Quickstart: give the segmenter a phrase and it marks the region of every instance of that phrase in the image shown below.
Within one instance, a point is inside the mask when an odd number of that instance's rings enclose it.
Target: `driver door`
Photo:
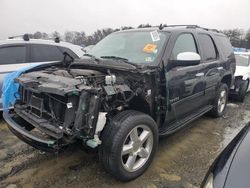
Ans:
[[[202,68],[201,64],[197,65],[181,66],[182,65],[173,67],[170,65],[171,61],[169,62],[166,68],[171,67],[168,71],[165,71],[166,80],[168,92],[170,108],[167,114],[166,123],[171,123],[177,122],[183,118],[193,113],[201,106],[202,99],[204,94],[203,88],[203,84],[204,74],[201,72]],[[182,33],[177,37],[171,53],[170,60],[174,60],[179,60],[177,58],[178,54],[185,52],[193,52],[199,54],[198,48],[197,47],[197,43],[193,34],[191,33]]]

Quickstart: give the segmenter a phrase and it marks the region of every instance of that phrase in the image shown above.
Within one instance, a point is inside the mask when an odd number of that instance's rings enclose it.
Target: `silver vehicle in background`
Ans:
[[[9,39],[0,41],[0,111],[4,110],[3,109],[2,102],[2,87],[4,76],[9,73],[13,72],[19,69],[29,66],[37,65],[43,63],[50,63],[56,61],[62,61],[64,57],[65,52],[74,58],[80,58],[84,53],[81,46],[74,45],[70,43],[65,42],[61,42],[59,38],[52,40],[30,39],[28,35],[26,34],[21,37],[15,38],[17,37],[10,37]]]

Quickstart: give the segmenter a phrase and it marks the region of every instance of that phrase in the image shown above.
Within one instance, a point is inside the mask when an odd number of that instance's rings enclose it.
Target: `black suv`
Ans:
[[[104,168],[119,180],[126,181],[131,180],[141,175],[150,165],[157,149],[159,136],[165,136],[173,133],[188,123],[209,111],[215,117],[223,116],[227,103],[228,91],[234,81],[235,59],[231,45],[227,37],[217,31],[194,26],[161,26],[151,28],[121,31],[111,34],[94,46],[92,50],[80,60],[54,63],[49,65],[41,65],[25,72],[14,81],[19,84],[19,96],[16,100],[14,110],[4,113],[4,117],[11,131],[24,141],[38,149],[55,151],[80,139],[84,145],[94,148],[98,148],[100,160],[103,164]]]

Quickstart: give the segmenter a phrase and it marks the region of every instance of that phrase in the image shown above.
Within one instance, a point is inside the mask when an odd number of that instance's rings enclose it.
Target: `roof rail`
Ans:
[[[203,29],[207,31],[211,31],[219,33],[222,33],[220,31],[216,29],[212,29],[201,27],[198,28]]]
[[[207,31],[211,31],[215,32],[220,33],[220,31],[216,29],[212,29],[201,27],[197,25],[190,25],[186,24],[188,25],[184,24],[178,25],[174,25],[160,24],[159,29],[161,30],[165,27],[184,27],[193,29],[197,28],[202,29]]]
[[[192,25],[184,24],[174,25],[160,24],[159,29],[161,30],[165,27],[180,27],[195,28],[200,28],[200,26],[196,25]]]
[[[28,34],[26,33],[27,34],[21,35],[11,36],[7,38],[10,39],[21,38],[25,41],[29,41],[32,37],[33,39],[32,34]],[[60,41],[60,37],[56,37],[54,38],[47,38],[47,40],[52,40],[56,43],[60,43],[61,39]]]
[[[55,43],[60,43],[60,37],[55,37],[54,40]]]
[[[8,39],[10,39],[21,38],[19,37],[23,38],[24,41],[29,41],[30,39],[30,34],[23,34],[25,35],[20,35],[8,37]]]

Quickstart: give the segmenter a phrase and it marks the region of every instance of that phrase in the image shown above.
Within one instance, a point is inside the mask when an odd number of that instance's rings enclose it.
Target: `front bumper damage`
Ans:
[[[15,115],[17,114],[10,113],[13,111],[3,111],[3,116],[9,128],[13,134],[23,141],[37,149],[44,151],[50,152],[54,152],[58,151],[64,147],[62,146],[68,145],[68,142],[67,144],[63,142],[63,140],[50,137],[50,138],[46,137],[44,133],[40,132],[32,132],[33,128],[30,124],[26,124],[29,122],[33,122],[31,123],[37,124],[37,122],[28,117],[29,116],[25,117],[26,113],[23,113],[22,117],[25,119],[21,119],[20,116]],[[101,132],[105,125],[106,121],[106,112],[102,112],[98,114],[98,119],[95,134],[93,138],[94,139],[89,139],[85,140],[86,144],[87,145],[92,148],[94,148],[101,144],[101,141],[99,140],[98,133]],[[20,112],[19,115],[21,114]]]
[[[105,112],[100,112],[100,88],[94,88],[82,85],[78,80],[41,73],[37,74],[32,73],[25,76],[15,79],[20,85],[20,99],[18,99],[14,107],[14,110],[6,111],[3,114],[10,130],[18,137],[25,142],[40,150],[51,151],[55,151],[80,139],[85,143],[91,147],[96,147],[100,142],[97,131],[101,131],[103,128],[106,122]]]
[[[3,114],[3,116],[8,126],[12,133],[16,135],[18,138],[32,146],[40,150],[47,151],[55,151],[59,149],[58,145],[58,141],[54,139],[49,139],[43,136],[44,135],[39,135],[31,132],[28,126],[22,125],[23,122],[21,122],[22,120],[14,115],[14,114],[9,113],[8,111],[4,111]]]
[[[4,117],[9,125],[10,130],[22,140],[36,148],[47,151],[59,150],[65,146],[80,140],[87,146],[94,148],[101,144],[100,136],[103,129],[107,122],[118,113],[127,109],[132,109],[145,112],[154,116],[153,111],[155,105],[156,95],[157,91],[151,93],[152,87],[159,75],[155,74],[155,70],[148,72],[138,72],[138,70],[128,70],[112,69],[92,66],[91,69],[83,64],[76,64],[75,67],[65,67],[60,65],[56,66],[49,66],[45,69],[38,68],[24,73],[14,80],[19,86],[14,108],[8,112],[4,112]]]

